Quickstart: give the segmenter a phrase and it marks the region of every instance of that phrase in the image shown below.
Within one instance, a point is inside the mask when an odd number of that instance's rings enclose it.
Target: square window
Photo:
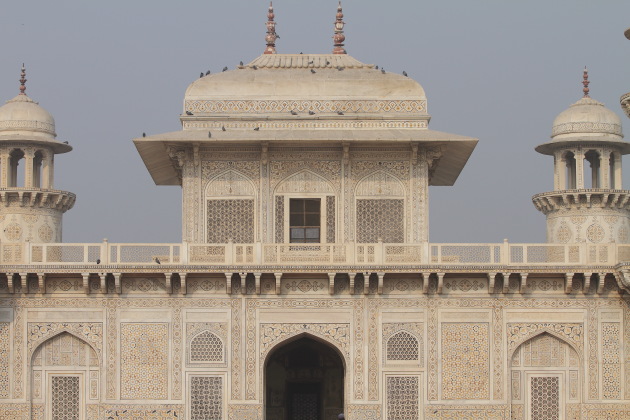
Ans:
[[[290,211],[289,219],[290,225],[290,242],[295,243],[319,243],[321,235],[321,199],[290,199],[289,209]]]

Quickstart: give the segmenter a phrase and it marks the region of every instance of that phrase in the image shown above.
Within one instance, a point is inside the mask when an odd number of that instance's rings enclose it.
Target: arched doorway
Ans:
[[[67,332],[63,332],[50,338],[39,345],[33,353],[31,361],[31,405],[34,418],[50,420],[62,419],[67,420],[88,420],[87,407],[91,402],[96,404],[98,396],[99,359],[94,349],[86,342]]]
[[[543,332],[522,343],[512,355],[511,366],[512,419],[547,419],[552,420],[573,419],[573,413],[570,407],[580,402],[580,357],[572,346],[560,338],[547,332]]]
[[[338,414],[343,412],[344,394],[344,363],[337,350],[307,335],[276,348],[268,357],[265,367],[265,402],[266,420],[323,420],[336,419]]]

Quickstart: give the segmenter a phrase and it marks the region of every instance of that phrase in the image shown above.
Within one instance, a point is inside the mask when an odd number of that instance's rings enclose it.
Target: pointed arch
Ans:
[[[29,324],[29,340],[27,344],[28,352],[28,363],[31,363],[36,349],[49,340],[64,333],[67,333],[86,343],[96,354],[98,358],[99,365],[102,366],[103,359],[102,350],[102,323],[47,323],[45,324]]]
[[[358,181],[355,190],[355,196],[360,197],[377,197],[381,196],[386,197],[405,197],[405,188],[403,182],[395,176],[382,170],[378,170],[368,174]]]
[[[205,190],[205,196],[214,198],[223,197],[231,197],[238,196],[255,197],[257,194],[257,190],[255,184],[250,178],[238,171],[230,169],[219,174],[208,181]]]
[[[303,169],[287,176],[279,182],[275,189],[275,194],[306,193],[335,194],[335,188],[329,180],[318,174],[308,169]]]
[[[57,339],[64,335],[67,335],[79,341],[83,345],[87,346],[89,349],[90,355],[94,355],[96,359],[99,366],[101,366],[101,361],[100,355],[92,345],[82,337],[76,334],[71,331],[65,330],[61,330],[41,341],[37,344],[29,355],[29,362],[30,366],[33,366],[33,362],[39,352],[43,351],[45,347],[48,343],[52,342]],[[85,366],[90,366],[90,361],[88,360]]]
[[[189,363],[221,363],[225,361],[225,344],[221,337],[220,337],[209,329],[204,329],[196,334],[190,339],[188,347],[189,349],[188,353]]]
[[[511,365],[514,356],[517,350],[524,344],[544,334],[547,334],[559,340],[565,344],[577,354],[579,366],[583,366],[583,354],[582,349],[577,346],[566,336],[548,327],[543,327],[529,334],[510,344],[508,354],[508,363]]]

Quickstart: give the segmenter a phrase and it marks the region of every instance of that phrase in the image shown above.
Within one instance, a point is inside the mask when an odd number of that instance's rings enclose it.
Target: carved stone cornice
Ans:
[[[546,215],[553,212],[567,210],[572,210],[584,208],[595,209],[600,209],[621,210],[630,211],[630,191],[626,190],[594,189],[580,189],[578,190],[568,190],[548,192],[535,195],[532,198],[533,203],[537,209]]]
[[[35,207],[52,209],[64,212],[72,208],[76,200],[76,194],[59,190],[34,189],[22,188],[5,188],[0,190],[0,201],[7,207]]]

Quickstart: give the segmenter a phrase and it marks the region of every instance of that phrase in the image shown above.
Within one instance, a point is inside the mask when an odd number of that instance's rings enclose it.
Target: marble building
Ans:
[[[54,188],[54,155],[73,150],[56,136],[54,118],[26,94],[26,75],[23,67],[19,94],[0,108],[0,418],[62,420],[115,419],[332,420],[342,413],[350,420],[483,419],[630,419],[630,192],[622,188],[622,156],[630,152],[618,115],[591,97],[585,70],[582,97],[555,118],[550,139],[535,150],[553,157],[554,190],[533,196],[534,207],[547,216],[547,243],[436,244],[428,241],[428,186],[454,184],[478,142],[475,138],[430,130],[426,95],[421,85],[405,75],[389,73],[349,56],[344,49],[343,12],[338,6],[332,54],[277,54],[274,14],[269,8],[264,53],[247,64],[194,80],[185,92],[180,131],[137,138],[133,140],[155,184],[182,186],[182,242],[169,244],[62,243],[62,214],[73,207],[76,195]],[[622,107],[630,118],[630,93],[621,97]]]

